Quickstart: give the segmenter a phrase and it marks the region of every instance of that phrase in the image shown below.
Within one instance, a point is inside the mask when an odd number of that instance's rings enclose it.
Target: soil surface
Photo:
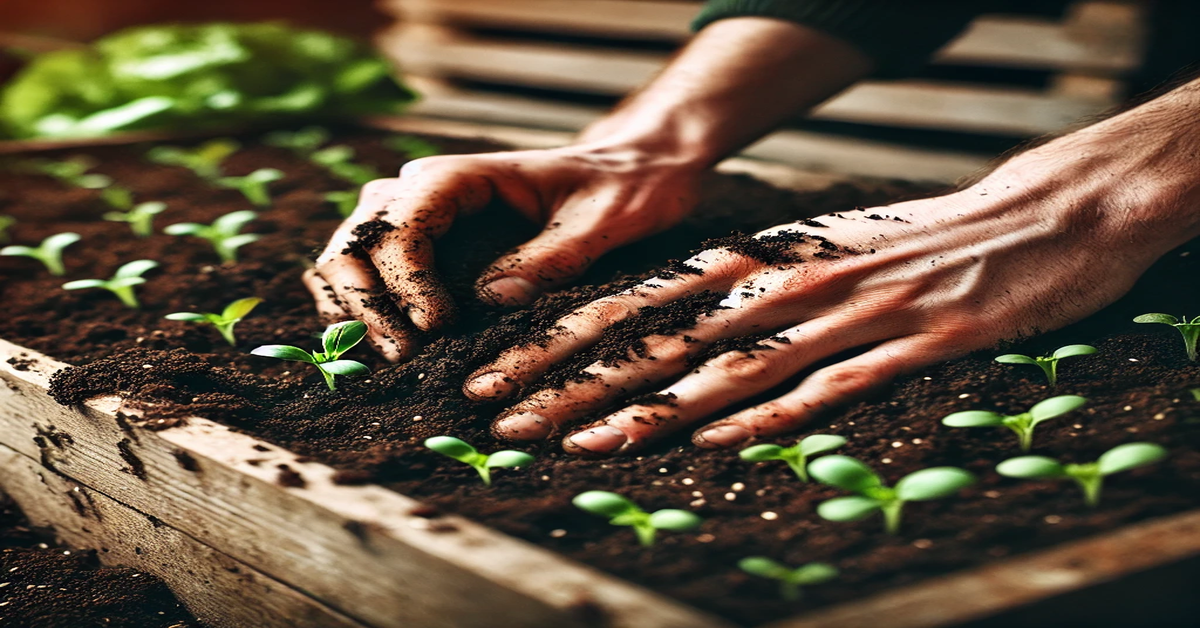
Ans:
[[[145,309],[130,311],[102,291],[66,292],[31,260],[0,258],[0,336],[80,366],[58,376],[52,391],[63,404],[114,391],[144,403],[152,426],[195,414],[218,420],[340,469],[343,482],[377,482],[425,500],[437,511],[457,512],[748,626],[1197,506],[1200,500],[1200,405],[1188,391],[1200,385],[1200,367],[1187,363],[1177,331],[1129,322],[1144,312],[1200,313],[1200,247],[1195,242],[1164,257],[1126,298],[1086,321],[1006,349],[1035,356],[1069,343],[1092,343],[1100,353],[1063,362],[1057,394],[1084,394],[1088,407],[1038,427],[1034,452],[1081,463],[1120,443],[1152,440],[1172,453],[1159,465],[1109,478],[1100,508],[1086,508],[1076,488],[1062,481],[1010,481],[991,472],[997,462],[1016,454],[1013,435],[999,430],[945,428],[939,418],[965,408],[1019,412],[1051,394],[1036,368],[995,364],[989,351],[901,378],[889,390],[810,425],[806,432],[841,434],[850,442],[838,452],[863,459],[891,482],[928,465],[959,465],[976,473],[981,481],[953,498],[908,505],[901,534],[883,535],[878,517],[855,523],[830,523],[815,516],[815,505],[839,491],[800,483],[782,463],[746,464],[733,452],[699,452],[682,435],[635,457],[592,461],[566,456],[556,442],[519,447],[538,456],[528,468],[496,470],[494,486],[485,489],[472,469],[423,449],[423,438],[443,433],[463,438],[486,452],[513,446],[493,439],[488,424],[506,404],[470,401],[460,393],[464,377],[511,345],[539,340],[571,308],[627,286],[639,276],[716,238],[833,212],[847,212],[931,191],[900,184],[867,189],[842,185],[817,193],[786,192],[745,177],[714,177],[700,210],[681,226],[600,259],[578,287],[547,296],[525,311],[499,311],[474,300],[472,282],[489,261],[536,232],[536,227],[499,205],[461,220],[437,245],[438,266],[460,308],[459,324],[405,365],[390,366],[363,347],[347,354],[375,370],[368,379],[343,379],[331,394],[311,368],[248,355],[253,346],[278,343],[310,347],[321,329],[299,275],[339,221],[321,194],[348,187],[288,151],[255,145],[241,150],[227,164],[231,175],[274,166],[288,175],[272,187],[276,203],[248,228],[263,239],[245,247],[237,265],[221,265],[204,241],[161,235],[133,239],[124,225],[97,220],[104,210],[93,191],[70,190],[43,176],[0,175],[0,212],[21,220],[11,231],[16,242],[31,243],[58,231],[78,231],[85,239],[67,251],[68,279],[107,277],[121,263],[147,257],[163,264],[139,290]],[[138,199],[168,202],[157,226],[183,221],[207,222],[228,211],[251,208],[235,191],[214,190],[183,169],[150,165],[141,158],[146,147],[96,149],[101,171],[133,190]],[[645,334],[687,328],[702,312],[716,308],[716,295],[698,295],[683,303],[649,311],[614,328],[597,347],[547,373],[544,384],[560,384],[579,378],[579,368],[595,360],[618,362],[637,352]],[[694,533],[663,533],[653,548],[639,548],[631,532],[573,508],[569,499],[589,488],[618,491],[648,508],[687,508],[706,518]],[[795,565],[825,560],[842,570],[838,580],[808,589],[801,602],[781,602],[775,583],[739,572],[736,561],[754,554]],[[217,311],[232,299],[248,296],[266,299],[237,329],[240,346],[228,347],[212,329],[162,320],[170,311]],[[349,132],[340,139],[382,172],[395,172],[405,159],[366,134]],[[722,242],[760,260],[786,254],[782,247],[738,237]],[[438,140],[447,153],[488,150],[484,143]],[[817,245],[823,257],[854,253],[836,243]],[[279,481],[299,487],[304,479],[293,472]],[[886,219],[886,209],[865,211],[867,219]],[[693,272],[677,262],[667,272]]]
[[[152,575],[125,568],[101,567],[92,551],[79,551],[58,545],[47,532],[32,529],[23,515],[7,497],[0,493],[0,626],[9,628],[197,628],[201,625],[177,602],[164,583]]]

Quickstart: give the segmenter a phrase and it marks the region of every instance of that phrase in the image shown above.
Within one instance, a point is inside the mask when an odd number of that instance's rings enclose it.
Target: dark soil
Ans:
[[[92,551],[78,551],[56,544],[49,534],[31,529],[25,517],[4,495],[0,493],[0,627],[20,628],[194,628],[201,626],[176,600],[164,584],[153,575],[124,568],[101,567]]]
[[[1110,478],[1101,507],[1087,510],[1073,486],[1056,482],[1019,482],[994,475],[992,466],[1015,452],[1008,432],[943,428],[939,417],[960,409],[1023,410],[1049,394],[1036,369],[993,364],[989,351],[903,378],[885,393],[811,426],[814,431],[844,435],[851,441],[840,453],[862,458],[892,481],[920,467],[951,464],[977,472],[981,481],[955,498],[909,505],[902,534],[883,536],[878,518],[851,524],[825,522],[814,515],[815,505],[838,491],[799,483],[783,464],[748,465],[731,452],[702,452],[678,437],[634,458],[586,460],[563,455],[557,443],[524,447],[538,458],[527,470],[497,470],[494,487],[484,488],[473,470],[421,448],[423,437],[454,434],[487,451],[510,447],[493,439],[487,426],[505,404],[469,401],[460,393],[464,377],[511,345],[539,339],[569,309],[630,284],[637,274],[665,264],[709,240],[805,217],[875,205],[921,191],[901,184],[870,191],[844,185],[808,195],[780,190],[744,177],[715,177],[701,209],[686,224],[600,259],[579,287],[549,295],[527,310],[502,313],[473,299],[473,280],[487,263],[537,230],[502,206],[459,221],[437,247],[438,265],[461,309],[458,325],[406,365],[389,366],[363,348],[350,355],[376,369],[370,378],[343,381],[331,394],[313,371],[247,354],[250,347],[271,343],[311,345],[320,328],[299,278],[304,266],[339,221],[320,194],[345,187],[285,151],[257,146],[238,153],[230,163],[233,175],[272,166],[289,174],[275,189],[277,203],[250,227],[263,235],[235,266],[220,266],[204,242],[161,235],[135,241],[124,226],[95,220],[103,210],[92,192],[70,190],[41,177],[0,175],[7,202],[0,210],[23,221],[12,230],[18,243],[35,242],[56,231],[78,231],[85,239],[68,251],[69,279],[103,276],[130,259],[153,258],[163,266],[140,291],[146,309],[131,312],[103,292],[64,292],[30,261],[0,258],[0,336],[81,366],[58,377],[52,392],[65,404],[110,391],[147,403],[150,423],[201,414],[337,467],[344,482],[377,482],[425,500],[438,511],[456,512],[747,625],[776,618],[1190,508],[1200,503],[1200,405],[1187,390],[1200,384],[1200,367],[1187,363],[1176,331],[1132,324],[1132,315],[1153,311],[1200,313],[1200,248],[1194,243],[1165,257],[1128,297],[1087,321],[1011,348],[1032,355],[1069,343],[1092,343],[1100,353],[1064,363],[1058,393],[1086,395],[1088,408],[1038,428],[1036,452],[1074,461],[1090,460],[1119,443],[1147,440],[1169,447],[1172,457],[1157,466]],[[140,200],[165,200],[170,207],[158,223],[205,221],[248,205],[234,192],[212,190],[183,170],[149,165],[139,159],[141,147],[97,150],[102,171],[134,190]],[[689,508],[707,519],[696,533],[665,533],[651,549],[638,548],[631,532],[574,509],[569,498],[586,489],[617,490],[649,508]],[[685,303],[653,310],[615,327],[602,344],[546,375],[546,384],[578,379],[580,367],[594,360],[620,361],[636,351],[647,332],[686,329],[699,314],[717,307],[715,295],[697,295]],[[748,555],[765,555],[794,565],[821,559],[841,568],[839,580],[811,589],[801,603],[781,602],[774,583],[742,574],[734,564]],[[186,310],[215,311],[234,298],[255,295],[266,301],[238,327],[239,348],[226,347],[212,330],[161,320],[165,313]],[[394,172],[404,161],[365,135],[351,133],[345,139],[382,172]],[[759,260],[786,261],[792,236],[757,244],[740,237],[724,242]],[[449,153],[490,149],[481,143],[441,141]],[[826,256],[856,253],[831,242],[817,248]],[[292,485],[298,480],[281,468],[280,481]],[[696,272],[676,262],[670,272]]]

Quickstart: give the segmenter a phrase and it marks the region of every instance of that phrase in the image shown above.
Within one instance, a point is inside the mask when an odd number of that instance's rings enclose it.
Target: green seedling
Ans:
[[[148,160],[157,164],[187,168],[200,177],[208,180],[217,179],[223,175],[221,167],[225,160],[240,149],[240,144],[235,140],[228,138],[219,138],[211,140],[191,149],[174,146],[159,146],[152,149],[146,154]]]
[[[1200,401],[1200,388],[1195,388],[1190,390],[1191,394],[1192,394],[1195,401]]]
[[[285,345],[267,345],[252,349],[251,354],[256,355],[312,364],[319,370],[330,390],[336,390],[335,376],[356,376],[370,374],[368,366],[356,361],[340,359],[342,355],[360,342],[368,331],[366,325],[359,321],[345,321],[328,326],[321,336],[323,352],[309,352],[296,347]]]
[[[403,155],[410,160],[414,160],[441,154],[440,149],[435,145],[422,139],[412,136],[399,135],[386,138],[383,141],[384,146],[394,151]]]
[[[333,203],[336,207],[339,213],[343,218],[348,217],[352,214],[357,205],[360,194],[358,190],[348,190],[344,191],[334,191],[326,193],[324,199],[328,202]]]
[[[834,567],[825,563],[815,562],[795,568],[788,567],[769,558],[758,556],[744,558],[737,563],[741,570],[752,575],[776,580],[780,582],[780,593],[782,598],[789,601],[794,601],[801,598],[801,586],[809,586],[823,583],[833,579],[839,575],[839,571]]]
[[[1070,357],[1094,354],[1097,350],[1093,346],[1079,344],[1062,347],[1054,351],[1051,355],[1040,357],[1032,357],[1019,354],[1007,354],[996,357],[995,362],[1009,364],[1026,364],[1038,366],[1044,373],[1048,381],[1049,386],[1054,387],[1057,382],[1057,368],[1059,360]]]
[[[213,181],[217,186],[239,190],[252,204],[262,207],[268,207],[271,203],[268,184],[284,178],[284,172],[271,168],[261,168],[245,176],[237,177],[222,177]]]
[[[954,467],[934,467],[916,471],[900,479],[893,488],[885,485],[880,477],[861,461],[842,455],[830,455],[819,458],[810,464],[808,470],[812,477],[824,484],[844,489],[858,495],[834,498],[821,503],[817,510],[819,516],[830,521],[855,521],[863,519],[878,511],[883,513],[886,531],[891,534],[898,533],[903,506],[906,502],[931,500],[946,497],[975,482],[974,476],[965,470]]]
[[[224,339],[232,346],[236,345],[234,330],[235,325],[251,312],[263,300],[256,297],[250,297],[237,300],[227,305],[220,314],[213,313],[180,312],[169,314],[164,318],[169,320],[191,322],[204,325],[210,325],[217,329]]]
[[[146,202],[139,204],[127,211],[123,212],[117,211],[105,213],[102,219],[110,221],[128,223],[133,233],[139,237],[150,237],[153,233],[153,225],[154,217],[163,212],[167,206],[162,202]]]
[[[491,469],[503,467],[521,467],[526,466],[534,461],[534,456],[523,452],[512,450],[505,450],[496,452],[489,455],[478,452],[473,446],[457,438],[446,436],[436,436],[425,440],[424,445],[431,450],[473,467],[486,485],[491,485]]]
[[[1188,359],[1193,362],[1197,360],[1197,344],[1200,339],[1200,316],[1195,317],[1189,322],[1186,316],[1179,318],[1166,314],[1158,313],[1151,313],[1138,316],[1132,320],[1138,323],[1158,323],[1173,326],[1182,334]]]
[[[759,462],[778,460],[786,462],[799,478],[805,483],[809,480],[807,470],[807,461],[810,457],[836,449],[846,444],[846,439],[840,436],[815,434],[806,437],[793,446],[787,447],[771,444],[755,445],[740,451],[739,455],[744,461]]]
[[[240,247],[258,240],[260,236],[256,234],[239,234],[242,227],[259,216],[256,212],[249,210],[239,210],[219,217],[210,225],[195,223],[178,223],[167,226],[163,232],[172,235],[189,235],[208,240],[223,262],[232,263],[237,261],[237,252]]]
[[[14,217],[6,215],[0,215],[0,243],[4,243],[6,244],[12,240],[8,230],[18,222]]]
[[[688,511],[676,509],[664,509],[649,513],[630,500],[618,494],[605,491],[587,491],[576,496],[572,501],[575,506],[589,513],[609,518],[609,524],[632,527],[641,545],[650,547],[654,543],[657,530],[688,531],[698,527],[703,521],[700,517]]]
[[[267,134],[263,140],[265,144],[290,150],[302,156],[307,157],[316,151],[330,139],[330,133],[322,127],[310,126],[294,131],[278,131]]]
[[[128,307],[132,309],[139,309],[140,305],[133,288],[146,282],[142,275],[160,264],[151,260],[137,260],[121,266],[109,280],[89,279],[68,282],[61,287],[67,290],[73,290],[99,288],[105,289],[113,293]]]
[[[67,247],[81,239],[80,234],[69,232],[64,232],[47,237],[38,247],[11,245],[0,249],[0,256],[20,256],[33,258],[41,261],[52,275],[61,276],[65,274],[65,266],[62,259],[63,250]]]
[[[91,158],[79,155],[61,161],[43,160],[32,160],[27,163],[28,167],[36,172],[52,177],[69,186],[88,189],[102,189],[113,185],[113,180],[106,175],[86,172],[96,166],[97,162]]]
[[[1034,430],[1039,423],[1061,416],[1086,404],[1087,400],[1083,397],[1072,395],[1065,395],[1050,398],[1039,402],[1026,412],[1009,416],[994,412],[974,410],[953,413],[941,419],[944,425],[952,427],[1006,427],[1018,435],[1021,450],[1027,452],[1031,449]]]
[[[362,185],[382,177],[376,170],[368,166],[352,162],[355,154],[354,149],[345,145],[335,145],[316,151],[308,156],[311,161],[326,168],[335,176],[358,185]]]
[[[1051,458],[1042,456],[1025,456],[1004,460],[995,469],[1002,475],[1015,478],[1071,478],[1083,489],[1086,503],[1093,507],[1098,504],[1104,477],[1116,473],[1148,465],[1167,457],[1167,451],[1159,445],[1144,442],[1119,445],[1101,455],[1096,462],[1077,464],[1063,464]]]

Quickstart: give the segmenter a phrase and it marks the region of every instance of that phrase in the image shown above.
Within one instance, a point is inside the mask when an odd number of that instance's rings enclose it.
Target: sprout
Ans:
[[[410,160],[414,160],[441,154],[440,149],[435,145],[425,140],[412,136],[399,135],[386,138],[383,141],[384,146],[394,151],[402,154]]]
[[[575,506],[590,513],[608,518],[611,525],[632,526],[642,546],[651,546],[654,542],[657,530],[687,531],[698,527],[703,521],[700,517],[688,511],[675,509],[662,509],[649,514],[627,498],[615,493],[604,491],[587,491],[576,496],[572,501]]]
[[[220,314],[210,313],[181,312],[169,314],[164,318],[171,320],[192,322],[214,326],[231,346],[235,346],[234,326],[253,310],[263,300],[256,297],[250,297],[237,300],[227,305]]]
[[[62,252],[67,247],[81,239],[80,234],[69,232],[64,232],[47,237],[37,248],[32,247],[15,245],[0,248],[0,256],[19,256],[30,257],[41,261],[52,275],[61,276],[65,274],[65,268],[62,258]]]
[[[257,241],[260,236],[256,234],[240,234],[239,232],[244,225],[258,217],[256,212],[249,210],[239,210],[219,217],[210,225],[195,223],[178,223],[167,226],[163,232],[172,235],[191,235],[208,240],[223,262],[231,263],[237,261],[237,250],[244,245]]]
[[[192,149],[173,146],[159,146],[152,149],[146,155],[147,159],[156,164],[185,167],[203,179],[215,179],[222,176],[221,164],[230,156],[240,150],[240,144],[235,140],[228,138],[217,138],[204,143]]]
[[[797,568],[791,568],[768,558],[759,556],[744,558],[737,563],[741,570],[750,574],[780,581],[780,594],[785,600],[792,601],[798,600],[801,596],[801,586],[808,586],[822,583],[837,577],[839,573],[836,568],[825,563],[813,562]]]
[[[6,215],[0,215],[0,243],[7,243],[11,241],[11,237],[7,230],[18,222],[14,217]]]
[[[1190,389],[1191,394],[1192,394],[1195,401],[1200,401],[1200,388],[1193,388],[1195,389]]]
[[[325,201],[335,204],[339,213],[343,218],[348,217],[352,214],[357,205],[360,194],[358,190],[347,190],[345,191],[334,191],[326,193],[324,197]]]
[[[1092,346],[1080,344],[1063,346],[1056,350],[1050,355],[1042,357],[1033,357],[1017,354],[1007,354],[996,357],[995,362],[1007,364],[1028,364],[1038,366],[1046,375],[1050,387],[1055,387],[1057,380],[1057,368],[1059,360],[1069,357],[1094,354],[1097,350]]]
[[[268,168],[263,168],[241,177],[222,177],[213,181],[217,186],[239,190],[252,204],[262,207],[270,206],[271,201],[267,184],[284,178],[284,173],[276,169]]]
[[[73,187],[89,189],[101,189],[109,187],[113,182],[111,178],[102,174],[90,174],[86,173],[97,164],[94,159],[84,156],[75,156],[62,161],[42,160],[34,160],[27,162],[28,166],[36,172],[55,178],[64,183]]]
[[[141,275],[160,264],[151,260],[137,260],[121,266],[109,280],[89,279],[68,282],[61,287],[67,290],[73,290],[99,288],[108,290],[114,294],[128,307],[132,309],[138,309],[140,305],[134,292],[133,287],[147,282]]]
[[[520,467],[528,465],[534,461],[534,457],[526,453],[513,450],[507,450],[499,451],[489,455],[481,453],[469,444],[459,439],[447,436],[436,436],[425,440],[424,445],[431,450],[474,467],[486,485],[491,485],[490,469],[501,467]]]
[[[778,445],[768,444],[755,445],[740,451],[739,455],[743,460],[757,462],[776,460],[783,460],[790,467],[803,482],[807,482],[809,478],[806,470],[807,461],[810,457],[839,448],[847,442],[845,438],[839,436],[818,434],[809,436],[790,447],[782,447]]]
[[[167,206],[162,202],[144,202],[125,212],[118,211],[105,213],[102,218],[109,221],[129,223],[132,231],[137,237],[147,237],[153,234],[153,225],[154,217],[164,211]]]
[[[361,185],[382,177],[377,171],[366,165],[356,164],[351,161],[354,157],[355,153],[354,149],[345,145],[335,145],[315,152],[309,155],[309,159],[315,163],[326,167],[333,175],[355,184]]]
[[[1138,316],[1132,320],[1138,323],[1157,323],[1170,325],[1179,330],[1183,337],[1188,358],[1192,362],[1197,361],[1197,343],[1200,338],[1200,316],[1195,317],[1189,322],[1186,316],[1179,319],[1167,314],[1157,313],[1150,313]]]
[[[269,145],[290,150],[305,157],[316,151],[329,140],[330,134],[326,129],[314,126],[309,126],[293,132],[285,131],[277,131],[270,133],[264,137],[263,142]]]
[[[997,465],[996,471],[1002,475],[1017,478],[1071,478],[1079,484],[1084,493],[1086,503],[1093,507],[1098,504],[1104,476],[1148,465],[1167,457],[1167,451],[1161,446],[1150,443],[1139,442],[1120,445],[1104,453],[1094,462],[1078,464],[1063,464],[1051,458],[1042,456],[1023,456],[1006,460]]]
[[[1039,402],[1026,412],[1010,416],[988,411],[967,411],[950,414],[942,419],[943,424],[952,427],[1007,427],[1018,435],[1021,450],[1027,452],[1031,449],[1034,429],[1041,422],[1063,415],[1084,405],[1088,401],[1081,396],[1065,395],[1050,398]]]
[[[100,197],[103,201],[111,207],[118,210],[128,210],[132,208],[134,203],[132,192],[125,188],[115,185],[111,185],[101,190]]]
[[[368,366],[353,360],[344,360],[340,357],[360,342],[366,334],[367,328],[365,324],[359,321],[345,321],[328,326],[324,331],[321,338],[324,352],[311,352],[287,345],[267,345],[252,349],[251,354],[256,355],[312,364],[321,372],[329,389],[335,391],[335,375],[350,376],[365,375],[370,373]]]
[[[844,455],[832,455],[819,458],[808,466],[809,473],[819,482],[858,494],[827,500],[819,505],[817,511],[822,518],[832,521],[855,521],[866,518],[877,511],[883,512],[886,532],[895,534],[899,529],[904,502],[932,500],[946,497],[975,482],[974,476],[963,469],[952,467],[934,467],[916,471],[900,479],[894,488],[886,487],[881,478],[862,462]]]

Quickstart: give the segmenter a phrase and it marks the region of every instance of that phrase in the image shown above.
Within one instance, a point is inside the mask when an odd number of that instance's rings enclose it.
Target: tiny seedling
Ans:
[[[360,362],[341,359],[342,355],[360,342],[368,331],[366,325],[359,321],[344,321],[328,326],[321,336],[323,352],[309,352],[296,347],[285,345],[267,345],[252,349],[251,354],[256,355],[312,364],[320,371],[329,389],[336,390],[335,375],[354,376],[370,374],[369,368]]]
[[[20,256],[33,258],[41,261],[52,275],[61,276],[65,274],[65,266],[62,259],[63,250],[67,247],[81,239],[80,234],[69,232],[64,232],[47,237],[38,247],[11,245],[0,249],[0,256]]]
[[[110,221],[128,223],[133,233],[139,237],[150,237],[153,233],[153,225],[154,217],[164,211],[167,206],[162,202],[146,202],[139,204],[127,211],[123,212],[117,211],[105,213],[102,219]]]
[[[239,190],[252,204],[262,207],[270,206],[271,201],[268,184],[283,179],[285,174],[281,171],[271,168],[262,168],[242,177],[222,177],[213,181],[217,186]]]
[[[352,161],[355,154],[354,149],[345,145],[334,145],[309,154],[310,161],[325,167],[335,176],[358,185],[362,185],[382,177],[377,171],[369,166],[357,164]]]
[[[152,260],[137,260],[121,266],[109,280],[89,279],[68,282],[61,287],[67,290],[73,290],[99,288],[105,289],[113,293],[128,307],[137,310],[140,306],[133,288],[147,281],[140,275],[160,265]]]
[[[344,218],[349,217],[357,206],[360,193],[358,190],[347,190],[345,191],[333,191],[325,194],[324,199],[328,202],[333,203],[336,207],[340,215]]]
[[[306,157],[315,152],[330,139],[330,133],[322,127],[311,126],[294,131],[278,131],[267,134],[263,139],[265,144],[290,150],[302,156]]]
[[[1044,373],[1048,381],[1049,386],[1054,387],[1057,382],[1057,372],[1058,362],[1063,358],[1093,354],[1097,351],[1093,346],[1079,344],[1062,347],[1054,351],[1051,355],[1040,357],[1032,357],[1019,354],[1007,354],[996,357],[995,362],[1009,364],[1026,364],[1038,366]]]
[[[240,149],[240,144],[235,140],[228,138],[219,138],[211,140],[191,149],[174,146],[159,146],[152,149],[146,155],[147,159],[155,164],[185,167],[201,178],[211,180],[222,176],[221,166],[226,159]]]
[[[14,217],[6,215],[0,215],[0,243],[7,243],[11,241],[11,237],[7,230],[18,222]]]
[[[1190,389],[1190,391],[1195,401],[1200,401],[1200,388],[1193,388],[1195,389]]]
[[[240,247],[258,240],[260,236],[256,234],[239,234],[242,227],[259,216],[256,212],[249,210],[239,210],[219,217],[210,225],[195,223],[178,223],[167,226],[163,232],[172,235],[192,235],[209,241],[223,262],[232,263],[237,261],[237,252]]]
[[[88,157],[79,155],[61,161],[45,160],[34,160],[27,162],[29,168],[39,173],[52,177],[69,186],[88,189],[101,189],[106,188],[113,184],[112,179],[106,175],[86,172],[96,166],[96,161]]]
[[[403,155],[410,160],[414,160],[441,154],[440,149],[435,145],[422,139],[413,136],[399,135],[386,138],[383,141],[384,146],[394,151]]]
[[[1200,339],[1200,315],[1189,321],[1186,316],[1179,318],[1166,314],[1158,313],[1150,313],[1138,316],[1132,320],[1138,323],[1158,323],[1172,326],[1179,330],[1183,337],[1188,358],[1192,362],[1197,361],[1197,344]]]
[[[1024,456],[1005,460],[996,467],[997,472],[1005,476],[1017,478],[1072,478],[1082,488],[1087,505],[1094,507],[1098,504],[1104,476],[1148,465],[1163,459],[1168,455],[1164,448],[1156,444],[1142,442],[1119,445],[1101,455],[1095,462],[1076,464],[1063,464],[1051,458],[1042,456]]]
[[[512,450],[505,450],[496,452],[489,455],[478,452],[473,446],[457,438],[446,436],[437,436],[425,439],[424,444],[429,449],[475,468],[486,485],[491,485],[491,469],[502,467],[521,467],[532,463],[535,458],[531,455],[523,452]]]
[[[687,531],[698,527],[703,521],[700,517],[688,511],[676,509],[664,509],[649,513],[630,500],[618,494],[605,491],[587,491],[576,496],[572,501],[575,506],[589,513],[609,518],[609,523],[613,525],[633,527],[641,546],[651,546],[654,542],[657,530]]]
[[[1018,435],[1021,450],[1027,452],[1031,449],[1034,429],[1041,422],[1061,416],[1082,406],[1088,401],[1084,397],[1072,395],[1051,397],[1036,404],[1026,412],[1010,416],[1003,415],[995,412],[974,410],[953,413],[941,419],[944,425],[952,427],[1007,427]]]
[[[251,312],[263,300],[256,297],[250,297],[237,300],[227,305],[220,314],[213,313],[180,312],[168,314],[165,318],[170,320],[192,322],[204,325],[212,325],[232,347],[236,345],[234,330],[235,325]]]
[[[795,568],[791,568],[769,558],[758,556],[742,558],[738,564],[740,570],[753,575],[780,581],[780,593],[782,598],[789,601],[799,600],[802,592],[801,587],[824,583],[837,577],[840,573],[836,568],[826,563],[814,562]]]
[[[842,455],[830,455],[819,458],[809,465],[809,474],[819,482],[858,494],[857,495],[834,498],[821,503],[817,508],[818,516],[831,521],[855,521],[863,519],[878,511],[883,513],[886,531],[892,535],[898,532],[904,503],[911,501],[925,501],[946,497],[975,482],[974,476],[965,470],[954,467],[934,467],[916,471],[900,479],[893,488],[884,485],[883,480],[861,461]]]
[[[808,459],[818,454],[831,451],[845,445],[846,439],[840,436],[816,434],[806,437],[793,446],[787,447],[771,444],[755,445],[740,451],[739,455],[744,461],[759,462],[778,460],[786,462],[789,466],[804,483],[809,480],[806,468]]]

